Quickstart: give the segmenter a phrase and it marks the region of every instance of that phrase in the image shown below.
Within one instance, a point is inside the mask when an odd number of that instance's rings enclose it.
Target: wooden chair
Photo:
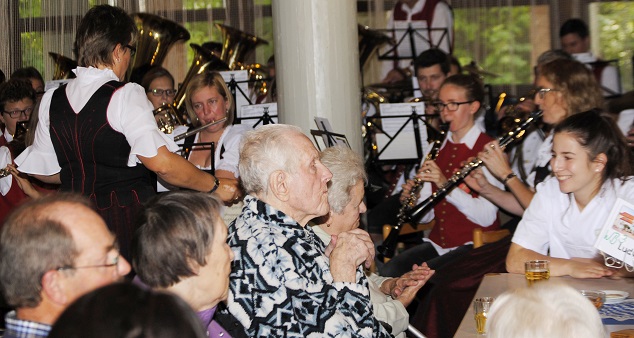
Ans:
[[[407,223],[403,225],[400,232],[399,231],[399,236],[402,236],[410,234],[423,232],[432,229],[435,223],[435,219],[428,223],[419,223],[414,227],[411,223]],[[382,229],[383,239],[386,239],[390,233],[392,229],[392,225],[385,224]],[[390,258],[385,258],[383,262],[388,262]],[[422,238],[422,233],[421,236]]]
[[[493,231],[489,231],[483,232],[481,228],[477,228],[473,230],[473,247],[474,249],[482,246],[486,244],[495,242],[511,234],[508,229],[502,229]]]

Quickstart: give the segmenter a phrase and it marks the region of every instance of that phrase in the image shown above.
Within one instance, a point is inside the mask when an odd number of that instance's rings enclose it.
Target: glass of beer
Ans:
[[[525,262],[525,277],[527,281],[529,286],[535,282],[544,280],[548,280],[550,276],[549,265],[549,261],[545,260],[532,260]]]
[[[476,329],[478,334],[486,334],[486,322],[490,308],[494,300],[494,297],[482,297],[474,299],[474,311],[475,315]]]

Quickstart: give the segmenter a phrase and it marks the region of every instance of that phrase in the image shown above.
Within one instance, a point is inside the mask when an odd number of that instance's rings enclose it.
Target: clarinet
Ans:
[[[414,185],[406,199],[401,205],[397,217],[397,222],[396,226],[393,226],[388,236],[384,241],[382,245],[378,246],[377,251],[377,255],[382,261],[384,257],[391,258],[393,255],[394,251],[393,247],[397,244],[397,242],[401,227],[408,221],[408,212],[413,207],[420,194],[424,181],[415,176],[414,181]],[[435,160],[446,137],[446,133],[449,127],[450,123],[445,123],[440,126],[440,135],[433,143],[432,148],[424,160]]]
[[[455,187],[461,183],[467,175],[484,163],[481,159],[475,158],[464,166],[451,177],[428,198],[414,207],[408,209],[404,218],[403,222],[413,223],[419,220],[437,203],[449,192]],[[524,135],[530,124],[542,115],[542,110],[532,112],[524,122],[499,139],[500,148],[504,149],[509,145],[516,141],[520,140]],[[400,229],[394,227],[384,242],[383,246],[379,247],[378,257],[393,257],[398,241],[398,233]]]

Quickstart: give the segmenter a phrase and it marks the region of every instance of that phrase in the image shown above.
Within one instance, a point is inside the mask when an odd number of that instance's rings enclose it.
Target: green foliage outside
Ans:
[[[600,50],[595,53],[607,60],[618,59],[623,89],[623,91],[630,91],[634,89],[632,64],[634,53],[634,2],[631,1],[627,2],[596,3],[599,30]]]
[[[485,70],[500,75],[494,78],[490,77],[486,78],[487,83],[494,85],[499,84],[526,84],[532,82],[532,69],[530,63],[531,51],[532,47],[527,33],[530,29],[530,6],[505,6],[493,8],[476,7],[460,9],[454,9],[454,16],[455,20],[454,27],[455,36],[454,41],[454,53],[462,65],[468,65],[472,60]],[[472,20],[478,16],[481,20]]]
[[[201,9],[222,8],[223,6],[223,0],[184,0],[183,3],[183,8],[188,9]]]

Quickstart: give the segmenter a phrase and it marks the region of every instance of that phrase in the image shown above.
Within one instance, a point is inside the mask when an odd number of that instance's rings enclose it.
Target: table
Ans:
[[[605,278],[597,279],[578,279],[566,276],[567,277],[550,277],[550,281],[545,281],[545,283],[552,281],[560,281],[565,283],[576,289],[599,290],[619,290],[629,292],[630,298],[634,298],[634,278],[612,279]],[[495,297],[508,290],[526,287],[527,285],[523,274],[514,274],[504,273],[502,274],[490,274],[485,276],[476,293],[475,298],[479,297],[490,296]],[[480,337],[484,335],[477,335],[475,327],[474,315],[472,306],[470,306],[453,338]],[[618,331],[627,328],[631,329],[633,325],[605,325],[608,332]]]

